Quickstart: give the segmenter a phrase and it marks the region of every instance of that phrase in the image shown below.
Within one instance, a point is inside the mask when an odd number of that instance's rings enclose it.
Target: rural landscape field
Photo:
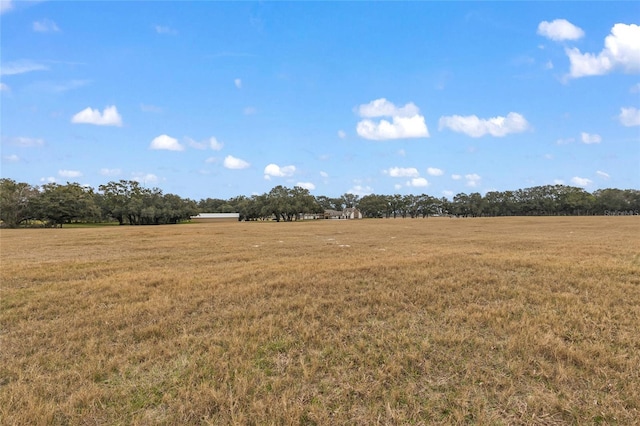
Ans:
[[[640,227],[639,217],[521,217],[515,218],[334,220],[293,222],[236,222],[146,227],[107,226],[84,228],[1,230],[0,424],[598,424],[637,424],[640,416]]]

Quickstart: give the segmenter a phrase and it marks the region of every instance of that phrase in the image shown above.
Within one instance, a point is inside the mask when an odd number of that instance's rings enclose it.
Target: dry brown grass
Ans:
[[[0,424],[422,424],[445,423],[504,424],[637,424],[640,413],[640,221],[635,217],[442,219],[199,224],[181,226],[1,231]]]

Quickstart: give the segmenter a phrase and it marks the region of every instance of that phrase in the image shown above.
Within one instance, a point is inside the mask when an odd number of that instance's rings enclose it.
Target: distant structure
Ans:
[[[356,208],[346,208],[341,211],[333,210],[325,210],[324,215],[324,219],[362,219],[362,213]]]
[[[233,221],[239,221],[239,213],[201,213],[195,216],[191,216],[191,221],[197,223],[205,223]]]

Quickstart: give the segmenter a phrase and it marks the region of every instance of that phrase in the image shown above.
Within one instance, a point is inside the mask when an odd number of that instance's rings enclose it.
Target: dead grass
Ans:
[[[562,424],[638,424],[640,401],[640,222],[634,217],[527,218],[330,221],[295,223],[233,223],[154,227],[122,227],[1,231],[0,424]]]

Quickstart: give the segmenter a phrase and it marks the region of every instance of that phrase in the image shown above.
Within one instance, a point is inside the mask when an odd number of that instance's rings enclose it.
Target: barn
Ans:
[[[201,213],[195,216],[191,216],[191,221],[197,223],[205,223],[239,221],[239,213]]]

